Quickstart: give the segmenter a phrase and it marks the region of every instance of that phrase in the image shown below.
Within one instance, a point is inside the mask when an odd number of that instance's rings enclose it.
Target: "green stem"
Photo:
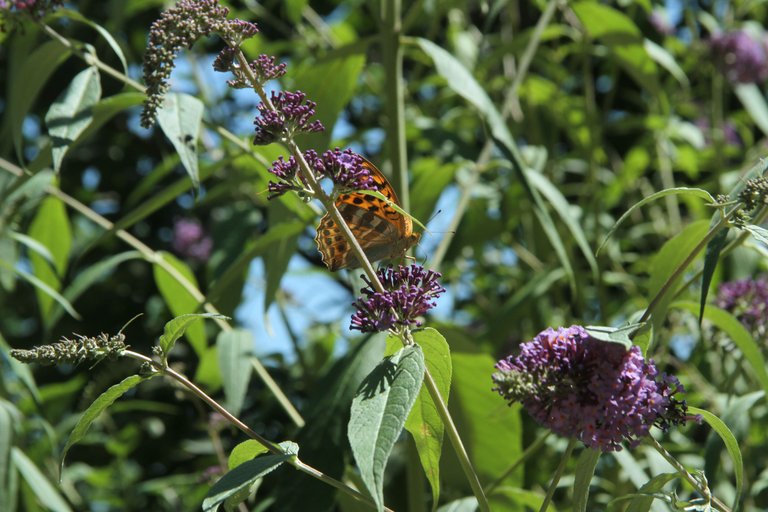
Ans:
[[[571,438],[566,449],[554,474],[551,482],[549,486],[544,500],[538,512],[545,512],[548,508],[552,500],[555,491],[564,471],[571,454],[576,444],[576,438]]]
[[[401,10],[401,0],[381,0],[381,6],[382,24],[381,29],[381,46],[385,80],[385,98],[388,123],[386,128],[394,178],[402,208],[406,211],[410,210],[409,188],[407,162],[407,151],[405,133],[405,108],[403,70],[403,46],[399,43],[402,29]]]
[[[433,254],[430,265],[435,270],[439,269],[461,221],[469,205],[472,193],[482,173],[491,159],[494,144],[493,140],[488,140],[483,146],[475,163],[468,181],[461,188],[461,194],[446,232],[446,236],[442,238]],[[550,0],[546,8],[539,19],[521,59],[517,72],[514,77],[511,85],[507,92],[502,110],[502,116],[505,120],[510,114],[517,100],[517,91],[525,77],[538,47],[544,30],[551,20],[556,8],[562,0]]]
[[[474,495],[477,499],[480,510],[484,512],[489,512],[490,508],[482,486],[469,458],[468,454],[463,444],[459,434],[446,405],[429,370],[425,368],[424,382],[431,397],[444,424],[447,433],[464,473],[472,489]]]
[[[707,245],[721,229],[725,228],[729,221],[729,215],[724,215],[718,223],[709,230],[706,234],[692,250],[685,259],[673,272],[667,279],[653,298],[645,311],[638,321],[639,324],[648,321],[655,309],[661,302],[670,290],[676,281],[696,257]]]
[[[140,252],[146,261],[157,265],[165,271],[185,289],[203,308],[206,312],[221,315],[215,306],[209,302],[199,289],[166,260],[161,253],[155,251],[125,230],[119,229],[114,231],[116,236],[127,244]],[[60,200],[71,208],[107,231],[113,231],[114,224],[71,196],[54,186],[46,186],[46,193]],[[305,422],[286,396],[258,359],[252,358],[253,364],[258,375],[272,392],[278,401],[297,426],[302,427]],[[24,175],[23,169],[0,157],[0,167],[15,176],[20,177]],[[232,331],[232,326],[222,318],[213,319],[223,331]]]
[[[486,486],[484,490],[487,494],[491,493],[509,477],[519,466],[525,462],[544,445],[545,440],[553,433],[549,430],[545,430],[521,455],[497,480]]]
[[[714,508],[723,512],[731,512],[730,508],[717,498],[711,495],[711,492],[707,485],[696,478],[659,443],[656,439],[649,435],[642,439],[644,443],[654,448],[676,471],[708,501]]]
[[[125,350],[122,355],[141,361],[150,365],[161,374],[166,375],[173,379],[185,387],[215,410],[249,437],[260,443],[270,452],[276,455],[287,455],[282,447],[263,437],[240,420],[181,373],[177,372],[171,368],[144,355],[130,350]],[[286,461],[297,469],[310,476],[329,484],[354,498],[375,508],[375,503],[367,497],[343,483],[300,461],[296,455]]]

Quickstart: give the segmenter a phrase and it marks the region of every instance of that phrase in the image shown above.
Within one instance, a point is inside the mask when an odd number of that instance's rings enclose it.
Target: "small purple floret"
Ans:
[[[376,272],[386,292],[376,292],[367,277],[362,276],[368,285],[360,291],[363,295],[353,305],[357,308],[351,319],[351,328],[366,332],[384,332],[396,326],[421,326],[419,318],[436,305],[435,301],[445,290],[438,282],[440,273],[424,269],[421,265],[400,266],[396,269],[391,266]]]
[[[349,149],[342,151],[337,147],[333,150],[329,150],[322,154],[322,159],[317,162],[316,169],[318,173],[331,179],[335,185],[343,189],[350,190],[377,190],[377,184],[372,178],[368,169],[363,166],[363,158]]]
[[[629,441],[633,447],[655,425],[665,430],[671,425],[680,425],[693,418],[686,415],[687,405],[675,399],[674,394],[684,392],[683,386],[673,376],[659,375],[653,360],[645,361],[638,346],[633,346],[627,351],[623,345],[593,339],[582,326],[572,326],[568,328],[546,329],[529,342],[522,343],[519,356],[510,356],[498,362],[493,377],[496,391],[511,403],[519,400],[536,421],[562,436],[575,437],[591,448],[607,451],[621,451],[621,441]]]
[[[277,93],[273,91],[270,98],[275,110],[272,110],[262,102],[257,107],[260,114],[253,123],[257,126],[253,144],[258,145],[263,145],[288,138],[297,133],[317,132],[325,129],[319,121],[310,121],[311,117],[315,115],[315,103],[305,99],[306,95],[300,91],[294,92],[283,92]]]

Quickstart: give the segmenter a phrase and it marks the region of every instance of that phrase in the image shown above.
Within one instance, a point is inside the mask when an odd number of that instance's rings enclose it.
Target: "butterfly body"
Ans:
[[[335,202],[337,208],[370,261],[401,258],[407,250],[418,243],[421,234],[414,233],[411,218],[400,213],[385,201],[375,196],[361,192],[353,192],[340,195]],[[360,268],[360,263],[335,222],[327,212],[321,219],[315,239],[323,261],[332,272],[344,268]],[[370,173],[380,193],[390,201],[399,206],[399,201],[393,188],[381,172],[370,162],[364,159],[363,165]]]

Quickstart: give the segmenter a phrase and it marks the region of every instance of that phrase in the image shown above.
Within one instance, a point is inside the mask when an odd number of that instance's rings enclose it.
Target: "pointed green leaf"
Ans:
[[[212,486],[202,504],[202,509],[207,512],[216,510],[229,498],[247,489],[258,480],[275,469],[298,453],[298,446],[293,443],[285,442],[280,444],[288,453],[284,455],[266,455],[244,462],[227,473]]]
[[[79,320],[81,317],[65,297],[35,276],[26,272],[16,266],[0,259],[0,267],[16,274],[35,287],[39,295],[43,295],[57,302],[69,314],[74,318]]]
[[[124,262],[134,259],[142,259],[143,255],[138,251],[129,251],[122,253],[118,253],[92,265],[81,272],[75,277],[67,288],[65,288],[62,294],[67,301],[74,303],[90,286],[107,278],[118,265]],[[64,310],[61,306],[54,308],[45,320],[46,326],[50,327],[55,325],[63,314]]]
[[[200,100],[187,94],[179,93],[168,93],[162,107],[158,112],[157,117],[159,125],[178,153],[182,163],[191,179],[194,187],[199,188],[199,179],[197,147],[201,126],[204,107]]]
[[[577,219],[572,210],[573,207],[559,189],[552,184],[543,174],[531,170],[527,170],[526,175],[531,184],[536,187],[552,206],[570,232],[573,238],[576,242],[595,276],[597,275],[597,263],[588,242],[581,223]]]
[[[197,299],[178,281],[183,279],[196,289],[198,289],[197,280],[189,267],[184,263],[171,254],[163,252],[158,254],[176,271],[174,276],[156,263],[154,267],[154,278],[157,286],[168,308],[175,317],[196,312],[200,304]],[[205,330],[202,323],[194,323],[187,328],[185,335],[198,356],[202,358],[207,344]]]
[[[56,264],[53,256],[46,246],[29,236],[13,231],[7,233],[8,238],[13,240],[24,246],[29,250],[35,253],[41,257],[52,266]]]
[[[646,197],[634,205],[621,216],[614,224],[605,236],[603,241],[597,249],[596,254],[599,254],[603,247],[622,223],[629,218],[633,212],[648,203],[670,195],[689,195],[705,199],[711,204],[715,203],[714,199],[708,191],[702,189],[683,187],[677,187],[663,190]]]
[[[391,357],[385,359],[366,377],[353,401],[348,429],[348,436],[354,457],[360,470],[361,477],[379,510],[384,509],[383,486],[384,471],[391,451],[404,425],[421,387],[424,371],[424,357],[420,347],[416,345],[403,348]]]
[[[700,300],[699,319],[700,323],[704,316],[704,311],[711,281],[718,263],[720,254],[726,243],[729,230],[728,228],[723,228],[708,242],[705,252],[704,263],[702,274],[702,280]],[[714,218],[710,225],[711,227],[715,221]]]
[[[249,439],[236,445],[232,450],[228,458],[228,469],[233,469],[243,463],[263,454],[268,452],[267,448],[259,442],[253,439]]]
[[[632,336],[646,324],[633,324],[623,327],[615,328],[603,326],[586,326],[585,329],[591,337],[602,341],[621,344],[628,350],[632,344]]]
[[[34,494],[34,495],[48,510],[56,512],[69,512],[71,509],[65,500],[59,493],[33,461],[26,456],[18,447],[12,447],[12,459],[15,467],[23,477]]]
[[[110,33],[110,32],[96,23],[90,20],[78,12],[63,7],[55,12],[53,17],[56,18],[60,16],[69,18],[85,24],[89,26],[95,30],[104,38],[115,53],[122,65],[123,73],[128,76],[129,72],[127,62],[123,52],[118,43]]]
[[[759,345],[746,328],[729,312],[710,304],[706,307],[704,318],[725,333],[739,349],[766,393],[768,396],[768,372],[765,359]],[[672,304],[672,307],[683,309],[697,315],[697,304],[687,301],[680,301]]]
[[[488,125],[492,137],[505,156],[512,163],[515,173],[534,207],[534,213],[544,233],[552,245],[567,276],[572,290],[576,292],[576,282],[569,256],[558,231],[537,189],[530,183],[526,174],[527,167],[503,118],[486,92],[462,63],[451,54],[439,46],[425,39],[417,38],[416,43],[434,62],[437,72],[444,78],[451,89],[477,108]]]
[[[753,82],[748,84],[740,84],[736,86],[734,92],[744,107],[745,112],[749,115],[764,135],[768,136],[768,104],[762,91],[758,85]]]
[[[46,247],[53,257],[54,263],[53,267],[39,255],[34,253],[30,254],[30,260],[34,274],[40,281],[52,289],[58,292],[61,286],[60,278],[65,272],[72,242],[70,225],[63,203],[57,198],[50,196],[44,199],[30,227],[28,235]],[[50,295],[38,287],[38,300],[43,318],[49,314],[54,300]]]
[[[648,512],[650,509],[657,494],[661,492],[666,484],[675,479],[681,476],[676,473],[662,473],[655,476],[640,488],[636,494],[628,495],[612,500],[609,504],[609,509],[612,509],[611,505],[630,498],[632,500],[627,508],[625,512]]]
[[[582,1],[570,5],[591,38],[599,41],[606,46],[619,65],[641,86],[654,94],[659,88],[656,65],[646,51],[641,31],[628,16],[617,10],[605,5],[590,1]]]
[[[30,109],[48,79],[56,70],[70,55],[70,51],[58,41],[48,41],[40,46],[30,55],[25,56],[25,60],[20,70],[9,77],[11,81],[8,87],[8,100],[6,104],[8,109],[8,121],[17,155],[22,155],[22,124]]]
[[[119,383],[112,386],[99,396],[86,410],[79,418],[66,443],[61,456],[61,466],[63,467],[65,458],[68,451],[73,445],[83,439],[91,425],[96,418],[119,398],[128,391],[140,383],[148,378],[137,375],[131,375]]]
[[[158,343],[164,358],[166,358],[179,338],[184,335],[187,330],[196,320],[208,318],[215,319],[229,319],[222,315],[210,313],[191,313],[178,316],[165,324],[164,328],[164,332],[161,336]]]
[[[585,448],[579,457],[574,471],[575,475],[574,482],[574,501],[573,512],[583,512],[587,510],[587,506],[590,484],[595,471],[596,466],[601,454],[599,450]]]
[[[747,224],[749,225],[744,226],[744,229],[750,233],[754,239],[763,244],[768,246],[768,230],[756,225]]]
[[[648,285],[648,298],[655,297],[661,290],[665,283],[677,270],[704,238],[709,228],[709,221],[702,220],[691,223],[673,238],[667,241],[653,258],[650,265],[651,272]],[[660,328],[666,317],[667,308],[680,281],[682,274],[678,274],[674,282],[667,288],[664,296],[656,306],[651,318],[654,336],[661,331]],[[644,352],[649,347],[643,347]]]
[[[242,329],[223,331],[217,336],[217,345],[218,359],[226,400],[226,408],[236,416],[240,413],[246,394],[251,377],[252,369],[250,358],[253,354],[254,348],[254,342],[250,331]]]
[[[286,78],[292,79],[291,90],[299,90],[307,94],[307,98],[316,103],[316,118],[322,122],[326,129],[320,132],[301,134],[296,138],[300,147],[322,148],[331,146],[331,137],[333,130],[333,126],[359,86],[361,72],[365,64],[365,53],[366,49],[362,40],[358,42],[352,54],[339,54],[334,57],[332,53],[320,60],[309,60],[304,64],[300,64]]]
[[[439,466],[444,434],[444,424],[426,387],[422,385],[417,398],[405,423],[405,427],[413,437],[422,466],[432,488],[433,506],[438,504],[440,493],[440,481]],[[413,333],[414,340],[422,349],[426,366],[432,376],[445,404],[448,404],[449,398],[452,370],[449,346],[443,336],[437,330],[430,328]]]
[[[10,502],[12,494],[10,487],[9,471],[12,471],[11,464],[11,450],[13,443],[13,438],[14,430],[10,412],[6,409],[5,404],[0,399],[0,510],[12,510]]]
[[[50,107],[45,117],[45,121],[52,143],[53,166],[56,173],[60,172],[61,163],[69,147],[91,122],[93,118],[92,106],[98,102],[101,96],[101,87],[98,69],[94,67],[90,67],[77,74],[67,88]]]
[[[737,508],[743,486],[743,472],[744,470],[743,461],[738,442],[733,434],[724,422],[723,422],[715,415],[708,411],[690,406],[689,405],[688,410],[690,414],[700,414],[703,418],[718,435],[722,440],[731,458],[736,481],[736,493],[733,503],[733,510]]]

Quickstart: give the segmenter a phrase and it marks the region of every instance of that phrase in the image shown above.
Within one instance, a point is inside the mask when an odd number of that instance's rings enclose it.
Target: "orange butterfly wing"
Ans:
[[[411,219],[395,210],[386,202],[374,196],[360,192],[341,194],[335,202],[336,207],[370,260],[375,261],[402,257],[408,249],[417,243],[421,234],[413,232]],[[343,268],[358,268],[360,264],[333,219],[327,213],[321,219],[315,239],[323,261],[331,272]],[[383,174],[369,161],[363,158],[363,166],[368,169],[380,193],[394,204],[400,204],[394,189]]]

